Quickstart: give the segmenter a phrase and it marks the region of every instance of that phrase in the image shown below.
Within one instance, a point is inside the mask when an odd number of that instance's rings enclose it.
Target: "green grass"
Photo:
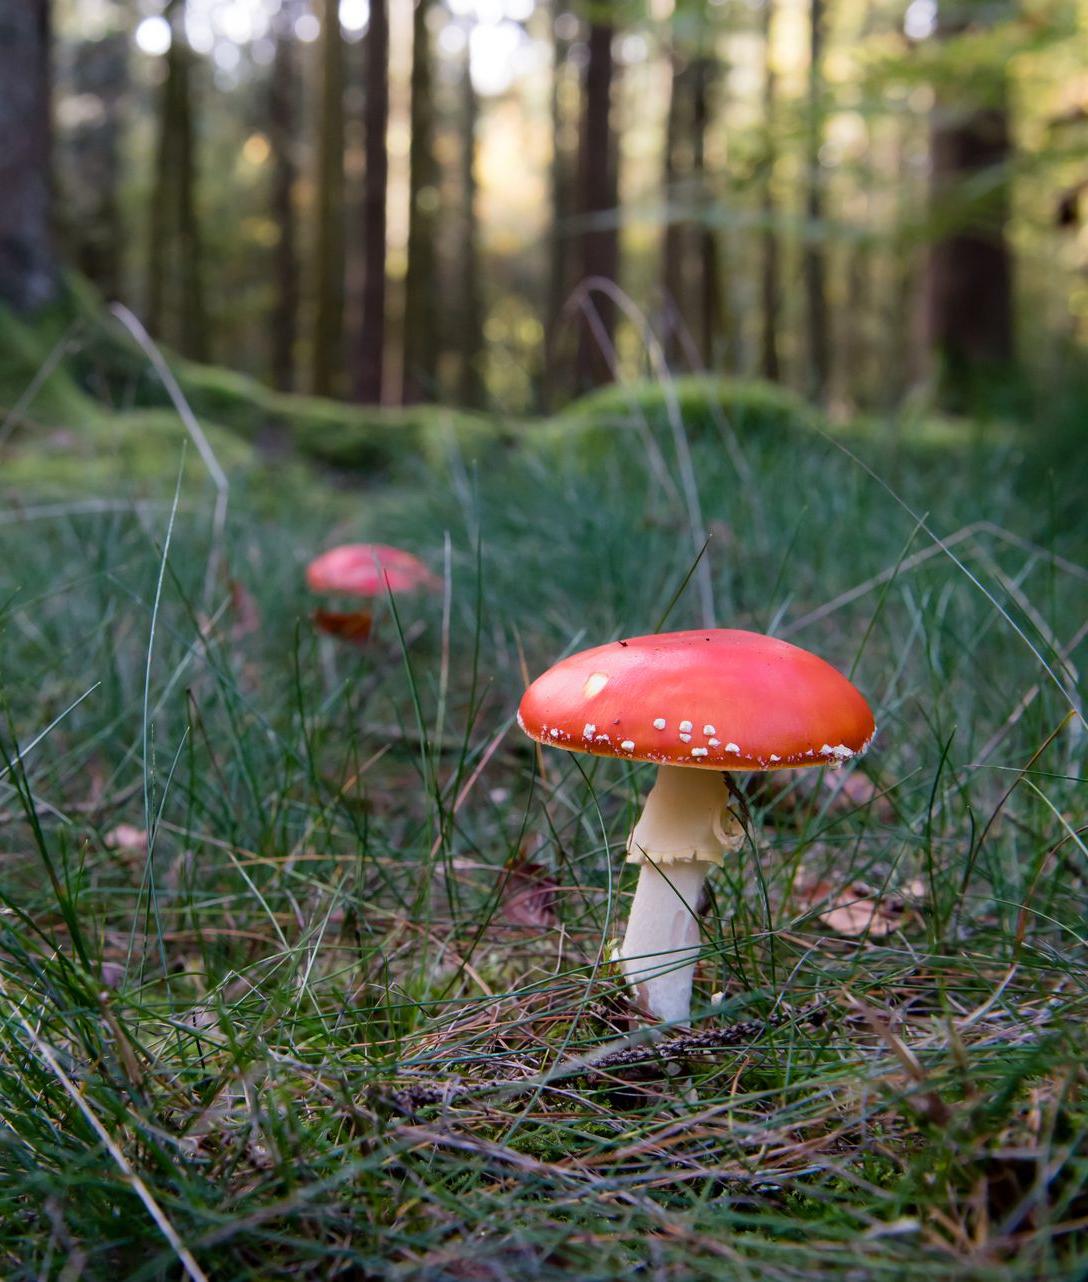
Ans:
[[[849,793],[784,775],[750,795],[755,843],[713,877],[696,1030],[754,1021],[738,1045],[676,1060],[677,1076],[649,1067],[580,1073],[582,1057],[633,1032],[608,956],[633,885],[621,846],[649,777],[641,767],[534,751],[510,723],[524,681],[569,649],[653,628],[694,562],[691,503],[673,429],[651,411],[627,448],[477,452],[470,442],[392,488],[338,489],[299,468],[280,492],[274,465],[220,435],[233,485],[220,570],[207,581],[213,539],[208,485],[190,448],[177,513],[170,504],[182,447],[164,423],[146,474],[108,453],[112,416],[101,412],[101,436],[75,460],[28,430],[4,461],[0,562],[0,1266],[8,1278],[232,1278],[1030,1279],[1080,1276],[1088,1262],[1084,739],[1068,712],[1084,688],[1063,649],[1084,622],[1088,527],[1067,520],[1074,476],[1037,486],[1014,442],[907,450],[890,430],[854,460],[817,432],[746,431],[726,413],[690,432],[716,623],[778,632],[851,671],[876,708],[882,732]],[[368,648],[339,647],[312,634],[302,566],[328,542],[358,536],[406,545],[447,575],[447,595],[381,607]],[[910,898],[897,929],[881,940],[835,935],[804,888],[814,880]],[[668,626],[701,622],[697,575],[677,599]],[[513,891],[537,888],[526,926]]]

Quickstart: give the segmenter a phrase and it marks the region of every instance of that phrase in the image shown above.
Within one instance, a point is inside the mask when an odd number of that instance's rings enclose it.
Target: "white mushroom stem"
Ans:
[[[628,859],[642,866],[621,953],[623,971],[639,1007],[657,1020],[689,1021],[692,984],[699,948],[699,911],[704,882],[711,867],[728,851],[739,849],[744,831],[728,809],[728,793],[722,776],[715,771],[663,765],[628,844]]]

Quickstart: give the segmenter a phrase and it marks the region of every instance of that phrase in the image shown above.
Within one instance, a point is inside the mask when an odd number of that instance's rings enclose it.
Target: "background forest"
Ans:
[[[387,405],[427,399],[517,413],[555,406],[608,377],[613,358],[627,375],[645,369],[644,322],[653,326],[675,367],[778,380],[841,411],[890,406],[942,376],[949,396],[1011,389],[1018,367],[1045,383],[1085,334],[1088,240],[1080,219],[1088,146],[1084,15],[1067,0],[1010,3],[855,0],[562,4],[508,0],[368,4],[366,0],[57,0],[53,36],[55,241],[40,221],[36,252],[72,263],[105,295],[140,312],[152,333],[184,355],[244,370],[274,385]],[[35,61],[15,40],[6,45],[4,76],[29,76]],[[615,281],[637,309],[626,313],[598,289],[571,297],[588,280]],[[20,5],[31,27],[42,3]],[[29,148],[20,163],[42,166]]]
[[[1066,0],[0,0],[0,1274],[14,1282],[327,1282],[691,1282],[1072,1282],[1088,1276],[1088,811],[1084,655],[1088,640],[1088,2]],[[616,961],[643,875],[623,858],[653,772],[621,738],[619,760],[532,742],[515,717],[527,685],[567,655],[676,629],[757,631],[765,654],[789,640],[845,673],[874,712],[771,770],[674,771],[729,791],[736,841],[677,930],[697,924],[690,1018],[649,1023]],[[741,752],[722,715],[677,709],[677,738]],[[327,551],[361,543],[362,585],[333,581]],[[765,699],[792,717],[792,679]]]

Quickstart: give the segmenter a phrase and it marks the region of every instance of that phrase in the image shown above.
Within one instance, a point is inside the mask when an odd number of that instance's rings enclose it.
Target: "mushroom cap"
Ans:
[[[522,697],[517,720],[524,732],[541,743],[569,750],[655,763],[718,770],[766,770],[839,764],[867,750],[875,731],[873,715],[864,697],[847,678],[818,656],[776,638],[741,630],[711,629],[658,634],[615,641],[565,658],[534,681]]]
[[[310,562],[306,571],[307,584],[314,592],[336,592],[365,597],[383,596],[388,592],[396,594],[437,586],[438,580],[419,559],[407,551],[383,544],[349,544],[332,548]]]

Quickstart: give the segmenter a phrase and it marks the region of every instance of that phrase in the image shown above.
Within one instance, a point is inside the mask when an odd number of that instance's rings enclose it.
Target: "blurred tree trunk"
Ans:
[[[202,245],[196,199],[197,180],[192,78],[193,56],[185,33],[185,0],[169,0],[163,14],[171,26],[171,44],[166,56],[166,69],[160,97],[159,132],[151,206],[148,251],[148,329],[154,334],[175,342],[182,353],[200,361],[209,358],[208,323],[202,277]]]
[[[843,400],[851,409],[871,403],[871,364],[873,307],[873,243],[876,134],[873,121],[864,114],[861,123],[864,140],[856,165],[857,196],[861,215],[854,220],[846,270],[846,297],[838,343],[841,358],[836,369],[836,385],[832,390],[835,398]],[[854,39],[859,47],[864,45],[878,28],[879,19],[875,4],[867,0]]]
[[[110,300],[120,296],[124,234],[120,198],[122,175],[122,108],[129,86],[129,53],[132,41],[128,33],[117,32],[92,40],[83,40],[71,51],[70,94],[96,106],[64,132],[57,164],[65,257]]]
[[[51,37],[49,0],[0,0],[0,227],[0,302],[27,313],[48,302],[54,296],[57,280],[51,229]]]
[[[759,370],[763,378],[776,382],[780,376],[777,324],[780,288],[780,270],[779,243],[776,224],[777,212],[774,190],[774,173],[777,156],[775,108],[776,90],[776,74],[773,59],[773,42],[774,0],[763,0],[763,109],[764,147],[760,188],[761,236],[760,290],[761,296],[761,325]]]
[[[345,291],[344,210],[345,179],[344,174],[344,41],[339,15],[339,0],[324,0],[322,19],[321,71],[322,98],[318,158],[316,277],[316,305],[312,355],[312,389],[318,395],[331,395],[341,390]]]
[[[574,283],[570,249],[571,241],[569,227],[574,215],[574,163],[566,138],[569,131],[564,99],[564,89],[570,42],[562,36],[559,19],[564,12],[561,0],[557,0],[552,9],[553,55],[550,105],[552,149],[550,177],[551,215],[549,238],[549,253],[545,376],[542,390],[544,409],[553,408],[569,385],[570,369],[570,354],[566,340],[571,328],[564,323],[563,309]]]
[[[710,100],[716,67],[711,57],[701,53],[692,66],[692,169],[693,183],[698,195],[701,214],[698,233],[699,249],[698,259],[699,275],[698,343],[703,366],[707,369],[713,368],[719,344],[726,337],[723,301],[723,266],[718,234],[708,221],[713,209],[707,177],[705,152],[707,132],[711,114]]]
[[[459,400],[464,406],[477,407],[484,403],[485,393],[483,374],[483,306],[479,275],[476,161],[476,135],[478,115],[477,97],[471,80],[469,51],[466,45],[462,82],[461,214],[459,352]]]
[[[1012,152],[1008,117],[1007,86],[1002,69],[985,78],[962,84],[939,96],[931,123],[931,215],[941,233],[930,249],[926,285],[926,340],[938,363],[942,399],[952,408],[965,408],[993,374],[1005,374],[1014,354],[1011,255],[1006,233],[1009,211],[1008,169]],[[939,29],[948,38],[964,29],[963,21]]]
[[[612,0],[597,4],[589,32],[580,145],[580,215],[585,224],[581,233],[581,277],[617,280],[619,251],[616,219],[618,202],[618,169],[615,141],[611,119],[614,26],[611,21]],[[596,313],[598,324],[591,326],[587,318],[581,321],[578,355],[578,384],[580,389],[611,381],[612,351],[616,311],[612,302],[598,293],[587,302],[591,314]]]
[[[810,51],[808,97],[808,128],[806,204],[806,230],[803,260],[810,394],[821,400],[827,393],[831,364],[830,321],[826,293],[826,270],[823,220],[824,210],[820,154],[823,137],[823,108],[822,103],[825,0],[809,0]]]
[[[435,122],[431,42],[428,19],[434,0],[415,0],[411,78],[411,105],[409,218],[405,304],[402,400],[407,403],[436,397],[439,353],[439,291],[436,279],[436,257],[438,194],[438,168],[434,152]]]
[[[366,165],[363,208],[364,266],[361,331],[356,379],[357,398],[364,403],[379,404],[382,398],[385,349],[386,267],[386,209],[388,174],[387,132],[389,111],[389,45],[388,0],[371,0],[369,26],[366,43],[364,142]]]
[[[670,56],[671,79],[665,131],[663,185],[665,200],[665,223],[662,241],[662,287],[664,294],[663,346],[666,358],[671,364],[682,350],[681,338],[687,323],[686,309],[687,291],[686,219],[679,216],[680,186],[687,168],[684,156],[687,141],[691,134],[691,112],[690,75],[675,47]]]
[[[279,233],[275,251],[275,297],[271,326],[271,355],[273,379],[280,390],[292,390],[295,385],[295,352],[300,298],[298,249],[294,194],[298,178],[296,155],[301,77],[298,56],[298,47],[293,28],[297,10],[292,0],[284,0],[275,20],[275,51],[269,88],[268,128],[272,157],[272,214]]]

